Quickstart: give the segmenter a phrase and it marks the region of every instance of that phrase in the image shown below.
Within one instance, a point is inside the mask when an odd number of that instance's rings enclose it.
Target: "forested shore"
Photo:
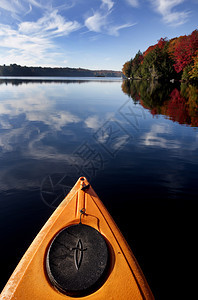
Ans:
[[[186,35],[174,38],[169,40],[168,38],[161,38],[156,44],[151,46],[144,52],[138,51],[134,58],[131,59],[124,64],[122,69],[123,73],[127,78],[136,79],[158,80],[165,79],[171,80],[172,79],[187,81],[198,82],[198,30],[194,30],[190,35]]]
[[[24,77],[22,76],[31,77],[35,77],[39,76],[40,77],[121,77],[122,74],[121,71],[105,70],[93,70],[78,68],[67,68],[69,67],[62,68],[40,67],[33,67],[21,66],[16,64],[12,64],[8,66],[6,65],[0,66],[0,76],[16,76]]]

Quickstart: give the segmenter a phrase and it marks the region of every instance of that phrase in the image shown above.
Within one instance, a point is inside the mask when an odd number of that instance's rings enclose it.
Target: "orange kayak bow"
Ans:
[[[154,299],[151,291],[138,264],[127,243],[112,218],[86,179],[87,178],[81,177],[66,197],[58,207],[41,230],[19,263],[2,292],[0,299],[8,299],[27,300],[32,299],[41,300],[64,300],[76,298],[91,299],[108,299],[125,300]]]

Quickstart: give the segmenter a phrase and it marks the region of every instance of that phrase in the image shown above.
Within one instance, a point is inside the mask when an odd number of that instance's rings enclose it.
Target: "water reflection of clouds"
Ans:
[[[64,153],[60,153],[62,152],[55,146],[46,145],[45,143],[45,139],[47,139],[49,135],[51,135],[52,134],[48,131],[41,133],[36,136],[30,140],[30,141],[28,144],[28,149],[27,147],[28,152],[28,156],[29,156],[35,159],[46,159],[51,161],[51,163],[53,162],[57,163],[58,161],[63,162],[69,162],[71,158],[69,154],[65,153],[66,148],[65,150],[64,148]],[[24,155],[25,157],[25,152]]]
[[[198,132],[193,132],[193,128],[183,126],[176,124],[172,125],[162,123],[160,124],[155,124],[151,125],[149,132],[143,134],[141,138],[141,145],[161,149],[174,150],[178,151],[176,156],[185,157],[190,161],[192,158],[192,161],[197,162],[198,137]],[[186,156],[186,152],[188,152],[189,156]]]
[[[80,118],[66,110],[58,110],[55,106],[55,102],[47,97],[43,91],[39,89],[30,91],[28,96],[25,92],[20,98],[20,94],[16,95],[12,94],[12,98],[11,100],[4,98],[0,103],[0,131],[1,129],[0,144],[1,152],[13,151],[17,144],[26,144],[27,140],[29,140],[30,146],[34,140],[36,134],[36,140],[40,140],[50,132],[59,131],[68,124],[80,122]],[[48,126],[45,129],[45,135],[41,134],[41,127],[44,125]]]
[[[89,129],[97,130],[102,124],[102,122],[100,121],[98,116],[96,115],[92,115],[94,116],[89,116],[86,120],[85,118],[85,123],[86,127],[91,128]]]
[[[70,159],[67,148],[59,149],[57,145],[58,143],[57,132],[64,136],[69,135],[73,137],[74,133],[67,129],[66,125],[81,122],[80,118],[76,115],[68,111],[64,105],[63,109],[56,108],[56,101],[52,99],[40,89],[30,91],[29,95],[21,93],[14,93],[8,92],[7,96],[1,97],[0,102],[0,156],[1,160],[0,179],[0,190],[5,191],[12,189],[31,189],[39,186],[41,180],[46,172],[51,172],[52,169],[55,172],[65,171],[65,165],[67,165]],[[36,164],[35,159],[42,162]],[[50,145],[48,142],[50,139]]]
[[[175,139],[170,139],[171,132],[171,128],[168,126],[164,124],[155,124],[151,126],[151,130],[143,135],[142,138],[142,144],[146,146],[151,146],[169,149],[177,149],[181,147],[181,142]]]
[[[56,130],[60,130],[61,128],[69,123],[74,123],[79,122],[79,118],[73,114],[67,111],[60,111],[55,108],[55,103],[51,100],[44,94],[37,93],[31,96],[25,97],[25,94],[22,99],[18,99],[6,100],[0,102],[0,112],[1,120],[1,125],[4,129],[6,123],[6,126],[12,126],[12,118],[24,114],[27,121],[40,121],[49,126],[56,129]],[[7,114],[7,119],[5,118]]]
[[[35,111],[31,112],[28,112],[26,115],[28,121],[37,121],[44,123],[44,124],[49,126],[52,129],[59,131],[65,126],[70,123],[78,123],[80,120],[80,118],[73,114],[67,111],[62,111],[64,112],[58,111],[60,112],[55,112],[48,114],[47,115],[45,111],[39,111],[41,112]]]
[[[3,115],[2,116],[0,112],[0,118],[1,116],[0,121],[0,128],[3,129],[11,129],[12,127],[12,126],[9,121],[9,120],[5,118],[7,117]]]
[[[13,151],[15,148],[17,143],[24,141],[26,137],[26,135],[24,131],[24,128],[17,128],[7,131],[6,129],[6,133],[2,134],[1,132],[0,141],[0,147],[2,154]]]

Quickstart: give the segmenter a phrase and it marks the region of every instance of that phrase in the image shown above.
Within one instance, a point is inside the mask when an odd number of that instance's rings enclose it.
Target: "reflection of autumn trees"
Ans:
[[[181,94],[184,95],[185,98],[189,100],[187,102],[188,108],[188,112],[191,118],[191,125],[194,126],[198,127],[198,87],[190,85],[182,84],[181,87]]]
[[[181,95],[180,91],[176,88],[174,88],[174,90],[170,93],[169,100],[166,100],[163,105],[162,108],[162,114],[168,116],[169,118],[170,119],[179,123],[180,124],[190,124],[190,117],[188,113],[188,106],[185,98],[181,96]]]
[[[179,123],[180,124],[185,124],[193,126],[198,127],[198,87],[193,85],[181,84],[181,86],[175,86],[168,84],[164,84],[156,82],[149,83],[148,81],[127,81],[123,81],[122,88],[123,92],[132,98],[135,103],[139,102],[143,107],[149,109],[153,116],[161,114],[167,116],[171,120]]]

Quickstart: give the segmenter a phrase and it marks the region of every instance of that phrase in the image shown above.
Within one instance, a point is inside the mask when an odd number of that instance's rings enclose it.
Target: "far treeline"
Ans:
[[[0,67],[0,76],[18,76],[22,77],[25,76],[32,77],[36,76],[43,77],[121,77],[122,73],[118,71],[106,70],[91,70],[79,68],[67,68],[69,67],[62,68],[40,67],[33,67],[21,66],[16,64],[12,64],[8,66],[4,65]]]
[[[194,81],[198,82],[198,30],[194,30],[190,35],[186,35],[174,38],[169,40],[166,38],[161,38],[157,44],[151,46],[144,52],[139,51],[134,58],[124,64],[122,70],[124,74],[127,78],[138,79],[150,79],[154,80],[167,79],[174,79],[186,81]]]

